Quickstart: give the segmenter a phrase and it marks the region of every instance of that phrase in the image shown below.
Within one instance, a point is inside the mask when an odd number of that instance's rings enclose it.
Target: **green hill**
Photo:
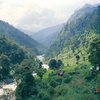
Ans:
[[[6,37],[15,41],[19,44],[26,47],[27,48],[31,49],[32,50],[34,54],[38,54],[43,48],[43,46],[36,41],[34,40],[30,37],[19,30],[9,24],[5,22],[0,20],[0,33],[1,33],[6,36]]]
[[[25,55],[26,51],[25,51],[19,46],[15,43],[11,41],[6,38],[4,37],[6,36],[0,35],[0,81],[6,79],[8,79],[8,76],[10,79],[11,75],[10,77],[10,72],[14,67],[15,64],[20,64],[26,57],[26,53]]]
[[[65,58],[69,58],[67,57],[71,55],[71,59],[72,57],[72,56],[77,54],[80,53],[84,55],[82,56],[87,56],[87,50],[91,41],[97,37],[99,37],[100,31],[100,6],[94,7],[96,6],[84,6],[84,7],[75,12],[68,21],[66,25],[63,28],[62,32],[60,32],[55,40],[55,41],[51,46],[47,54],[48,55],[52,57],[57,56],[64,59]]]

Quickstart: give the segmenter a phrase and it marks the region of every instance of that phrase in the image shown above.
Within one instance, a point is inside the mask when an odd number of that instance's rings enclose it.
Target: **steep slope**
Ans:
[[[37,41],[47,47],[49,47],[50,46],[57,35],[61,30],[63,26],[63,24],[59,25],[51,27],[41,30],[38,32],[34,34],[33,34],[32,38],[33,36],[33,39]]]
[[[4,34],[5,36],[17,42],[17,43],[30,49],[35,53],[39,53],[37,52],[43,47],[41,45],[27,35],[22,32],[9,24],[5,22],[0,20],[0,33]]]
[[[14,67],[15,64],[19,64],[25,59],[26,55],[25,53],[27,52],[25,51],[18,45],[10,40],[9,41],[6,37],[5,39],[5,36],[0,35],[0,81],[9,78],[7,77],[12,77],[10,75],[10,71],[12,67]]]
[[[89,45],[91,43],[89,42],[91,41],[99,35],[100,33],[100,6],[95,6],[87,5],[89,6],[85,6],[74,13],[68,21],[66,25],[63,28],[61,32],[62,33],[59,33],[53,44],[51,46],[47,54],[47,55],[52,56],[58,55],[62,52],[63,52],[62,54],[64,54],[67,56],[66,52],[65,53],[63,51],[71,52],[69,51],[74,51],[81,48],[81,43],[82,45],[88,41],[88,44],[86,44],[85,47],[86,49]],[[89,37],[91,36],[92,40],[88,38]],[[88,45],[88,46],[86,48],[86,45]]]

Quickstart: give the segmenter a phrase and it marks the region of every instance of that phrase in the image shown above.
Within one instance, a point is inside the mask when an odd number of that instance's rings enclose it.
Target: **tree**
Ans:
[[[26,55],[24,50],[21,48],[23,47],[21,47],[17,44],[12,41],[7,39],[3,36],[0,36],[0,55],[3,54],[7,56],[8,56],[8,57],[11,61],[12,65],[13,64],[21,63],[23,60],[24,58],[25,60]]]
[[[93,21],[93,25],[92,23],[94,30],[97,31],[95,32],[99,34],[100,32],[100,6],[99,4],[96,10],[93,15],[94,15],[96,16],[93,16],[92,21]]]
[[[96,39],[94,40],[93,41],[90,45],[89,51],[90,53],[88,57],[89,60],[94,67],[96,69],[98,66],[100,71],[100,39]]]
[[[49,63],[49,67],[52,69],[56,68],[57,66],[57,61],[55,59],[51,59]]]
[[[26,72],[21,80],[20,85],[19,83],[16,89],[15,96],[16,96],[16,100],[28,100],[28,97],[29,99],[32,95],[33,96],[37,95],[37,92],[35,84],[34,78],[30,72]]]
[[[13,46],[10,53],[10,59],[11,59],[13,64],[20,63],[25,59],[25,53],[23,49],[17,47],[19,46],[15,45],[14,44],[14,48]]]
[[[39,64],[39,68],[41,68],[43,63],[40,61]]]
[[[62,66],[63,64],[64,63],[60,60],[56,61],[55,59],[51,59],[49,63],[49,67],[52,69],[58,68]]]
[[[23,79],[23,76],[28,72],[32,73],[34,69],[35,63],[33,59],[24,59],[19,66],[19,64],[16,65],[14,69],[15,71],[15,77],[17,82],[21,79]]]
[[[57,65],[59,67],[61,67],[63,64],[64,63],[60,60],[58,60]]]
[[[78,55],[76,55],[77,65],[78,63],[79,59],[80,61],[80,56]]]
[[[37,75],[41,78],[39,79],[43,79],[43,76],[45,72],[46,74],[46,69],[40,68],[36,70]]]
[[[1,73],[0,77],[1,76],[0,78],[3,79],[7,79],[5,78],[9,77],[10,67],[10,59],[8,58],[9,57],[3,54],[0,56],[0,67],[1,65],[0,70],[0,75]]]

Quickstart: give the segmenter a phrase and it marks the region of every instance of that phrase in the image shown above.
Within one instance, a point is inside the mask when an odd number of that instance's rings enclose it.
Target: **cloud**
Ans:
[[[32,31],[38,31],[40,29],[51,26],[59,24],[67,21],[67,20],[71,15],[74,11],[74,10],[79,8],[83,6],[84,4],[88,3],[93,4],[100,3],[100,1],[98,0],[0,0],[0,19],[6,21],[15,26],[23,30]]]
[[[17,28],[18,27],[21,27],[22,25],[23,29],[24,29],[28,28],[26,29],[31,30],[33,29],[37,30],[41,29],[45,27],[48,27],[53,24],[57,23],[55,15],[53,11],[48,9],[43,9],[40,11],[41,10],[34,11],[27,13],[26,14],[24,17],[21,17],[23,18],[17,21],[19,23],[16,23]]]
[[[3,2],[4,1],[0,0],[0,8],[2,8]]]

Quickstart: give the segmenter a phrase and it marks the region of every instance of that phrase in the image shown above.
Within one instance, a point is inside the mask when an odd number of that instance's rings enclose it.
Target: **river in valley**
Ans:
[[[38,55],[37,58],[38,59],[42,62],[46,61],[45,60],[45,56],[44,58],[45,55],[43,53],[42,55]]]
[[[49,68],[48,64],[46,64],[44,63],[45,59],[44,55],[45,57],[44,53],[43,55],[38,55],[37,58],[38,59],[43,63],[42,66],[44,68],[48,70]]]

